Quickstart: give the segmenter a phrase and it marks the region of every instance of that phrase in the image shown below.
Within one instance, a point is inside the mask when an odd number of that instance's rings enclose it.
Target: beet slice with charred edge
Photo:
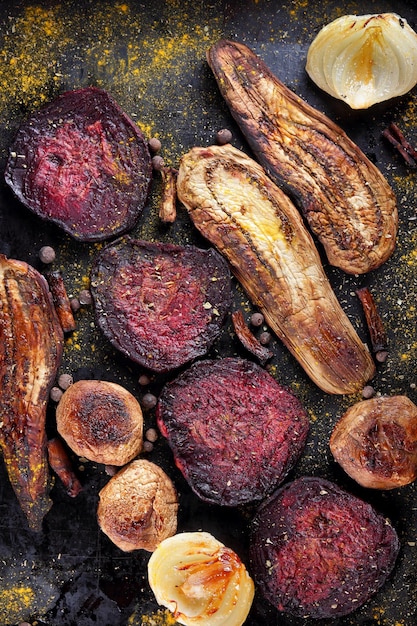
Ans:
[[[148,196],[152,173],[151,159],[147,143],[140,129],[123,111],[108,93],[95,87],[65,92],[34,114],[21,125],[10,150],[5,172],[6,181],[20,201],[38,216],[55,223],[74,238],[83,241],[100,241],[123,233],[132,228],[141,214]]]
[[[156,410],[158,426],[170,445],[177,465],[195,493],[203,500],[221,505],[234,506],[262,499],[280,484],[298,459],[304,448],[309,429],[308,417],[298,399],[258,365],[244,359],[228,357],[217,360],[206,360],[195,363],[175,380],[167,384],[161,393]]]
[[[224,259],[213,249],[204,250],[193,246],[183,246],[142,241],[127,236],[107,245],[95,258],[91,272],[91,288],[97,323],[104,334],[113,345],[132,360],[155,372],[165,372],[176,368],[197,357],[204,355],[219,334],[231,303],[231,279],[229,269]]]
[[[327,480],[313,477],[302,477],[283,487],[269,500],[260,507],[254,519],[250,543],[251,572],[266,598],[280,610],[304,618],[331,618],[348,614],[359,608],[382,586],[393,569],[399,550],[399,541],[395,530],[383,516],[374,510],[372,506],[347,492]]]

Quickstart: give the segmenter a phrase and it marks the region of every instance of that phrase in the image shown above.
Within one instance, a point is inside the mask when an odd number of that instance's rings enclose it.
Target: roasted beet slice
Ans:
[[[91,291],[95,307],[97,323],[111,343],[132,360],[153,371],[162,372],[172,370],[197,357],[205,354],[220,332],[222,325],[231,303],[230,272],[224,259],[213,249],[205,250],[196,247],[147,242],[124,237],[103,248],[94,261],[91,273]]]
[[[65,92],[33,115],[21,125],[10,151],[4,177],[20,201],[40,217],[54,222],[72,236],[80,241],[99,241],[127,231],[133,226],[141,214],[148,195],[152,173],[151,160],[147,143],[138,127],[123,111],[107,92],[93,87]]]
[[[298,399],[258,365],[247,360],[230,357],[218,360],[208,360],[197,362],[175,380],[167,384],[161,394],[157,407],[157,421],[162,434],[167,438],[177,465],[195,493],[203,500],[222,505],[233,506],[262,499],[279,485],[298,459],[304,448],[309,428],[308,417]]]
[[[368,504],[324,479],[309,477],[302,477],[286,485],[260,508],[254,519],[250,550],[252,574],[263,593],[280,611],[287,612],[299,617],[328,618],[349,614],[366,602],[385,582],[394,566],[399,549],[399,541],[395,531],[388,521]]]

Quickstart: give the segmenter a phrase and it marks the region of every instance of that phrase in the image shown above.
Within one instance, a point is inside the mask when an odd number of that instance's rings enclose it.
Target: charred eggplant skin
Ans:
[[[243,44],[222,39],[207,51],[208,63],[217,81],[220,91],[258,160],[272,179],[291,195],[302,211],[311,229],[323,246],[330,263],[352,274],[362,274],[375,269],[388,259],[395,248],[398,223],[398,213],[395,195],[383,175],[341,128],[319,111],[312,107],[284,85],[252,50]]]
[[[2,357],[0,361],[0,408],[1,413],[0,446],[9,478],[30,527],[36,531],[40,530],[43,519],[52,503],[49,497],[50,482],[47,455],[47,444],[45,427],[46,411],[49,393],[61,361],[63,346],[63,331],[54,308],[45,278],[31,266],[23,262],[0,255],[0,344],[2,348]]]
[[[230,145],[194,148],[182,157],[177,180],[178,197],[186,207],[195,226],[228,260],[236,276],[248,294],[253,304],[261,310],[269,326],[284,343],[315,383],[325,392],[336,394],[356,393],[374,375],[375,366],[371,356],[338,302],[324,271],[315,245],[299,213],[288,197],[272,182],[258,163]]]

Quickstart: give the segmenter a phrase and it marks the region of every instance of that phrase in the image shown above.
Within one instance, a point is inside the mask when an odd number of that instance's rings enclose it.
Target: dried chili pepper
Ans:
[[[71,461],[63,443],[59,438],[54,438],[47,441],[48,460],[51,467],[63,484],[67,494],[71,497],[76,497],[82,490],[82,486],[73,469]]]
[[[171,167],[163,167],[161,171],[162,181],[162,190],[161,201],[159,211],[159,217],[163,223],[173,223],[176,218],[176,200],[177,196],[176,191],[176,182],[177,170]]]
[[[404,135],[398,126],[398,125],[392,122],[382,133],[382,135],[397,151],[403,158],[408,165],[413,168],[417,167],[417,152]]]
[[[76,323],[73,314],[71,303],[68,297],[64,281],[61,273],[57,271],[53,272],[49,272],[45,275],[50,289],[54,305],[64,333],[68,333],[76,329]]]
[[[382,319],[377,309],[375,301],[370,291],[366,286],[357,290],[356,293],[361,302],[363,309],[370,336],[372,350],[375,355],[377,360],[381,362],[386,359],[388,342]]]
[[[258,359],[263,366],[273,355],[273,352],[259,342],[257,338],[255,337],[246,324],[242,313],[240,310],[232,313],[232,320],[235,332],[243,346]]]

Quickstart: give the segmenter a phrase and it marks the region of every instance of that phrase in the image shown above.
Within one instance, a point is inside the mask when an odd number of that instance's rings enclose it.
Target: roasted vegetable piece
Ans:
[[[404,18],[395,13],[378,13],[362,15],[343,15],[324,26],[319,32],[309,47],[307,55],[306,70],[312,80],[322,89],[334,97],[340,99],[354,109],[366,109],[373,105],[405,94],[417,84],[417,35]]]
[[[162,540],[175,534],[177,527],[177,520],[178,502],[176,490],[168,475],[158,465],[143,459],[133,461],[121,469],[107,484],[100,492],[100,498],[97,511],[98,521],[101,529],[110,539],[113,543],[126,552],[138,549],[142,549],[152,552]]]
[[[107,92],[93,87],[65,92],[34,114],[22,124],[11,147],[5,171],[5,179],[21,202],[41,218],[52,221],[73,237],[81,241],[99,241],[124,232],[132,228],[141,214],[148,196],[152,173],[151,159],[147,143],[138,127],[123,111]]]
[[[396,395],[396,396],[382,396],[359,402],[350,407],[335,426],[330,439],[330,449],[335,459],[351,477],[364,487],[379,489],[393,489],[413,482],[417,476],[417,407],[407,396]]]
[[[159,604],[167,607],[172,613],[177,623],[187,626],[241,626],[246,620],[254,598],[254,584],[244,565],[236,553],[208,533],[199,531],[180,533],[166,539],[161,542],[151,556],[148,563],[148,577],[150,586]]]
[[[351,613],[367,601],[385,582],[394,567],[400,545],[396,532],[387,520],[368,504],[324,479],[309,477],[302,477],[286,485],[259,509],[254,519],[250,543],[251,571],[258,586],[268,600],[280,611],[292,614],[300,618],[333,618]]]
[[[46,409],[50,390],[60,364],[63,346],[63,332],[54,308],[46,280],[31,265],[0,255],[0,342],[1,348],[0,371],[0,409],[1,413],[0,446],[9,478],[30,527],[36,531],[41,529],[42,521],[52,504],[49,498],[50,481],[46,446],[47,442],[45,429]]]
[[[267,176],[262,168],[245,154],[230,145],[194,148],[182,157],[178,177],[178,196],[186,207],[196,227],[229,261],[236,276],[247,292],[253,304],[261,310],[267,323],[292,353],[315,383],[326,392],[340,394],[357,392],[373,376],[375,369],[371,356],[354,329],[340,305],[324,272],[319,255],[298,211],[289,199]]]
[[[323,245],[330,263],[352,274],[361,274],[377,268],[390,256],[395,247],[398,222],[398,215],[395,196],[383,175],[335,123],[301,99],[274,76],[264,62],[249,48],[237,42],[221,40],[207,51],[208,62],[217,80],[219,88],[230,109],[258,160],[273,179],[292,195],[302,210],[312,230]]]
[[[265,346],[261,344],[257,338],[252,333],[248,326],[246,325],[243,314],[240,310],[239,310],[232,313],[232,320],[234,329],[236,334],[244,348],[245,348],[258,359],[258,360],[263,366],[270,359],[273,357],[274,353]]]
[[[55,437],[47,441],[47,447],[49,464],[61,481],[67,493],[71,497],[76,497],[82,490],[82,486],[73,468],[70,458],[63,442],[60,438]]]
[[[113,345],[131,359],[149,369],[158,372],[170,371],[205,353],[219,334],[231,301],[230,273],[226,261],[214,250],[203,250],[196,247],[146,242],[126,237],[110,244],[97,255],[91,271],[91,289],[98,326]]]
[[[77,454],[93,461],[109,465],[121,466],[132,460],[142,450],[143,436],[143,419],[141,407],[137,399],[126,389],[120,385],[109,381],[95,380],[80,380],[71,385],[64,393],[56,408],[56,419],[58,432],[72,450]]]
[[[177,465],[196,494],[204,500],[221,505],[233,506],[261,499],[273,491],[293,467],[304,449],[309,427],[308,417],[299,400],[258,365],[244,359],[226,358],[217,360],[199,361],[164,387],[156,409],[159,428],[171,447]]]

